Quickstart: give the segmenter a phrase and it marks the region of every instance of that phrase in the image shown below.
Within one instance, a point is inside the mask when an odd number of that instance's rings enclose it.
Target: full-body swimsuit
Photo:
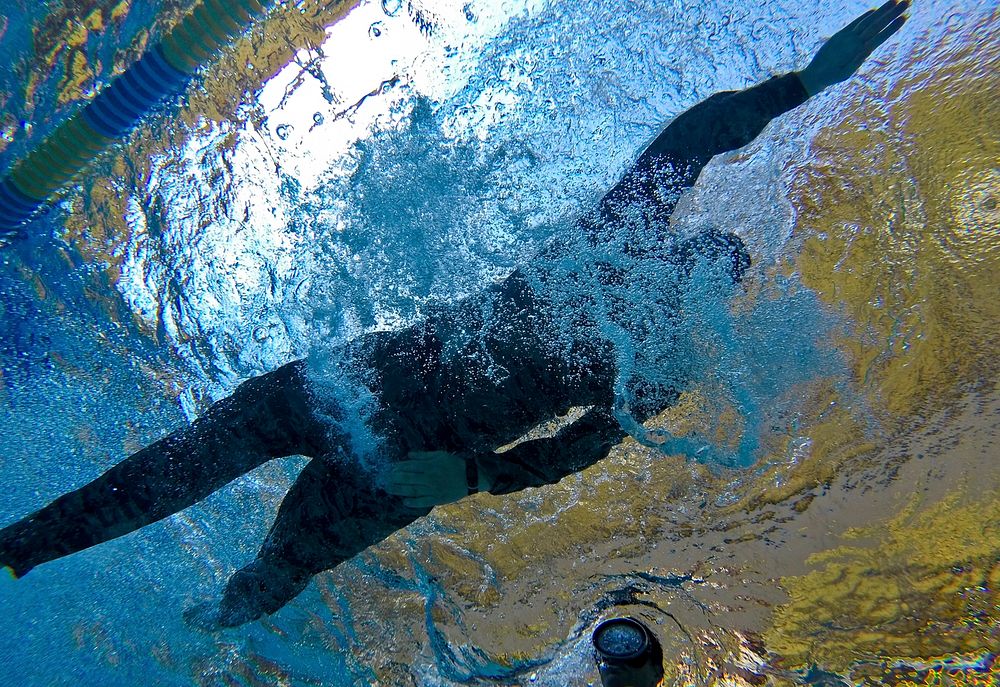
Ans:
[[[226,588],[218,618],[223,625],[236,625],[275,611],[300,592],[315,573],[333,567],[430,511],[409,506],[387,492],[348,456],[349,437],[323,418],[338,418],[344,411],[312,390],[305,361],[297,361],[241,384],[231,396],[215,404],[193,424],[135,453],[92,482],[0,531],[0,561],[22,576],[37,565],[118,537],[186,508],[270,459],[297,454],[312,457],[285,498],[256,560],[233,575]],[[612,412],[616,371],[612,346],[586,327],[566,345],[557,346],[545,282],[517,270],[505,280],[404,330],[369,334],[345,346],[342,357],[378,400],[369,425],[382,440],[386,460],[403,460],[410,452],[438,450],[477,457],[489,465],[495,495],[552,483],[601,459],[626,435]],[[581,236],[594,243],[624,222],[641,222],[652,234],[666,238],[669,218],[681,193],[692,185],[711,157],[749,144],[772,119],[804,102],[808,96],[797,75],[789,73],[744,91],[719,93],[678,116],[643,153],[619,183],[578,224]],[[697,256],[731,261],[730,278],[738,281],[750,262],[739,238],[712,231],[647,256],[686,271]],[[524,442],[499,455],[492,452],[573,406],[591,406],[587,414],[552,437]],[[669,391],[651,396],[638,413],[640,421],[664,408],[673,399]],[[491,360],[490,371],[468,361]],[[474,331],[476,336],[457,336],[459,331]]]

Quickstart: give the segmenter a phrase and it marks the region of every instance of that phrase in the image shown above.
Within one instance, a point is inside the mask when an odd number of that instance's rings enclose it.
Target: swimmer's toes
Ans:
[[[266,599],[269,595],[268,586],[264,578],[259,575],[257,569],[260,565],[256,562],[234,573],[227,584],[221,601],[219,605],[219,621],[222,626],[229,627],[235,627],[260,618],[264,611],[262,599]]]
[[[219,615],[218,602],[214,600],[209,600],[198,604],[184,611],[183,616],[185,623],[190,627],[200,630],[211,632],[217,631],[223,628],[219,620]]]
[[[52,558],[44,556],[44,552],[38,550],[40,539],[38,531],[32,518],[25,518],[0,529],[0,568],[9,568],[15,579],[23,577],[39,563]]]
[[[31,570],[33,569],[33,566],[22,565],[13,561],[13,559],[4,558],[0,555],[0,567],[9,572],[14,579],[19,579],[23,577]]]
[[[31,570],[31,566],[25,566],[18,563],[14,554],[8,547],[0,543],[0,569],[8,572],[13,579],[18,579],[24,576],[27,572]]]

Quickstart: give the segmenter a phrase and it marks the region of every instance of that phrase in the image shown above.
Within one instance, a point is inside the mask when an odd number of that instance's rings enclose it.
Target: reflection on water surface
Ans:
[[[551,487],[502,498],[482,495],[448,506],[317,581],[291,607],[255,626],[215,636],[196,634],[173,620],[251,555],[296,466],[267,466],[218,497],[156,528],[1,590],[27,639],[1,647],[22,684],[52,684],[78,673],[124,684],[146,672],[179,684],[352,684],[453,684],[477,678],[488,683],[563,685],[595,681],[588,632],[614,604],[647,620],[664,644],[669,684],[995,684],[1000,572],[1000,471],[996,463],[1000,248],[997,214],[1000,102],[996,11],[983,4],[921,3],[904,33],[860,78],[776,124],[751,148],[714,163],[687,202],[679,226],[740,226],[762,269],[734,313],[783,297],[782,283],[809,290],[846,324],[822,342],[843,353],[846,368],[799,381],[769,405],[754,469],[731,472],[625,443],[604,462]],[[387,40],[413,28],[427,47],[392,85],[336,120],[391,73],[322,113],[306,98],[309,124],[278,133],[290,114],[254,95],[299,50],[301,80],[287,77],[288,109],[322,85],[308,71],[331,25],[349,6],[298,2],[279,11],[209,74],[176,117],[157,116],[45,219],[61,235],[54,249],[5,253],[4,275],[25,297],[8,312],[52,331],[20,332],[16,347],[33,356],[21,378],[5,367],[0,393],[6,412],[1,468],[20,500],[45,501],[181,421],[174,398],[192,414],[239,379],[307,350],[312,331],[341,336],[372,312],[411,318],[428,298],[461,294],[508,268],[607,185],[659,122],[709,94],[791,67],[857,6],[777,3],[740,14],[721,4],[617,8],[585,4],[442,8],[438,33],[419,30],[410,9],[367,7],[382,24],[364,21],[363,40]],[[39,132],[121,63],[182,8],[177,3],[140,11],[122,2],[48,8],[49,23],[33,37],[38,76],[5,87],[5,109],[9,157],[23,145],[10,114],[40,115]],[[430,224],[440,263],[371,261],[373,244],[407,245],[398,227],[362,225],[342,198],[365,193],[351,177],[363,154],[381,162],[388,210],[435,200],[420,182],[418,159],[435,160],[443,175],[465,171],[475,184],[451,183],[448,223]],[[748,425],[707,378],[658,423],[728,441]],[[434,126],[405,138],[414,100],[444,82],[464,85],[431,98]],[[304,149],[336,126],[355,126],[363,145],[317,156]],[[458,77],[421,82],[430,54]],[[369,289],[403,273],[395,291]],[[114,405],[89,389],[119,389]],[[51,456],[36,451],[50,436],[59,438]],[[345,64],[326,60],[323,73],[336,74]],[[475,175],[488,161],[503,173]]]

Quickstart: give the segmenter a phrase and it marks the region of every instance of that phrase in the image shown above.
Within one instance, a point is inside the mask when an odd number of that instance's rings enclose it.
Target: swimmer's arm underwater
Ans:
[[[849,78],[871,53],[903,25],[910,0],[889,0],[885,4],[860,16],[828,40],[805,69],[774,78],[745,90],[718,93],[677,116],[652,142],[618,184],[601,200],[597,217],[583,218],[583,227],[593,240],[601,240],[601,229],[606,226],[613,231],[638,210],[653,227],[664,227],[683,191],[694,185],[702,169],[714,156],[741,148],[754,140],[771,120],[797,107],[826,88]]]
[[[670,217],[683,192],[695,184],[703,168],[714,156],[740,148],[754,140],[770,121],[804,103],[809,96],[799,77],[793,72],[739,92],[731,91],[717,93],[679,115],[654,139],[620,181],[600,200],[597,213],[584,216],[579,224],[588,238],[594,244],[614,245],[615,236],[622,236],[622,227],[643,226],[645,231],[654,231],[661,240],[667,236]]]

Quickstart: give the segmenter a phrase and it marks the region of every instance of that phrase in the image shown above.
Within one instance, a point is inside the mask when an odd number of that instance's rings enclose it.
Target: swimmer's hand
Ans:
[[[903,14],[909,6],[909,0],[889,0],[879,8],[866,12],[825,42],[807,68],[797,74],[810,97],[815,95],[827,87],[845,80],[851,76],[874,50],[896,32],[907,21]]]
[[[395,463],[390,467],[385,488],[390,494],[403,498],[404,505],[415,508],[424,508],[454,502],[464,497],[469,493],[466,474],[466,459],[462,456],[442,451],[410,452],[406,459]]]

